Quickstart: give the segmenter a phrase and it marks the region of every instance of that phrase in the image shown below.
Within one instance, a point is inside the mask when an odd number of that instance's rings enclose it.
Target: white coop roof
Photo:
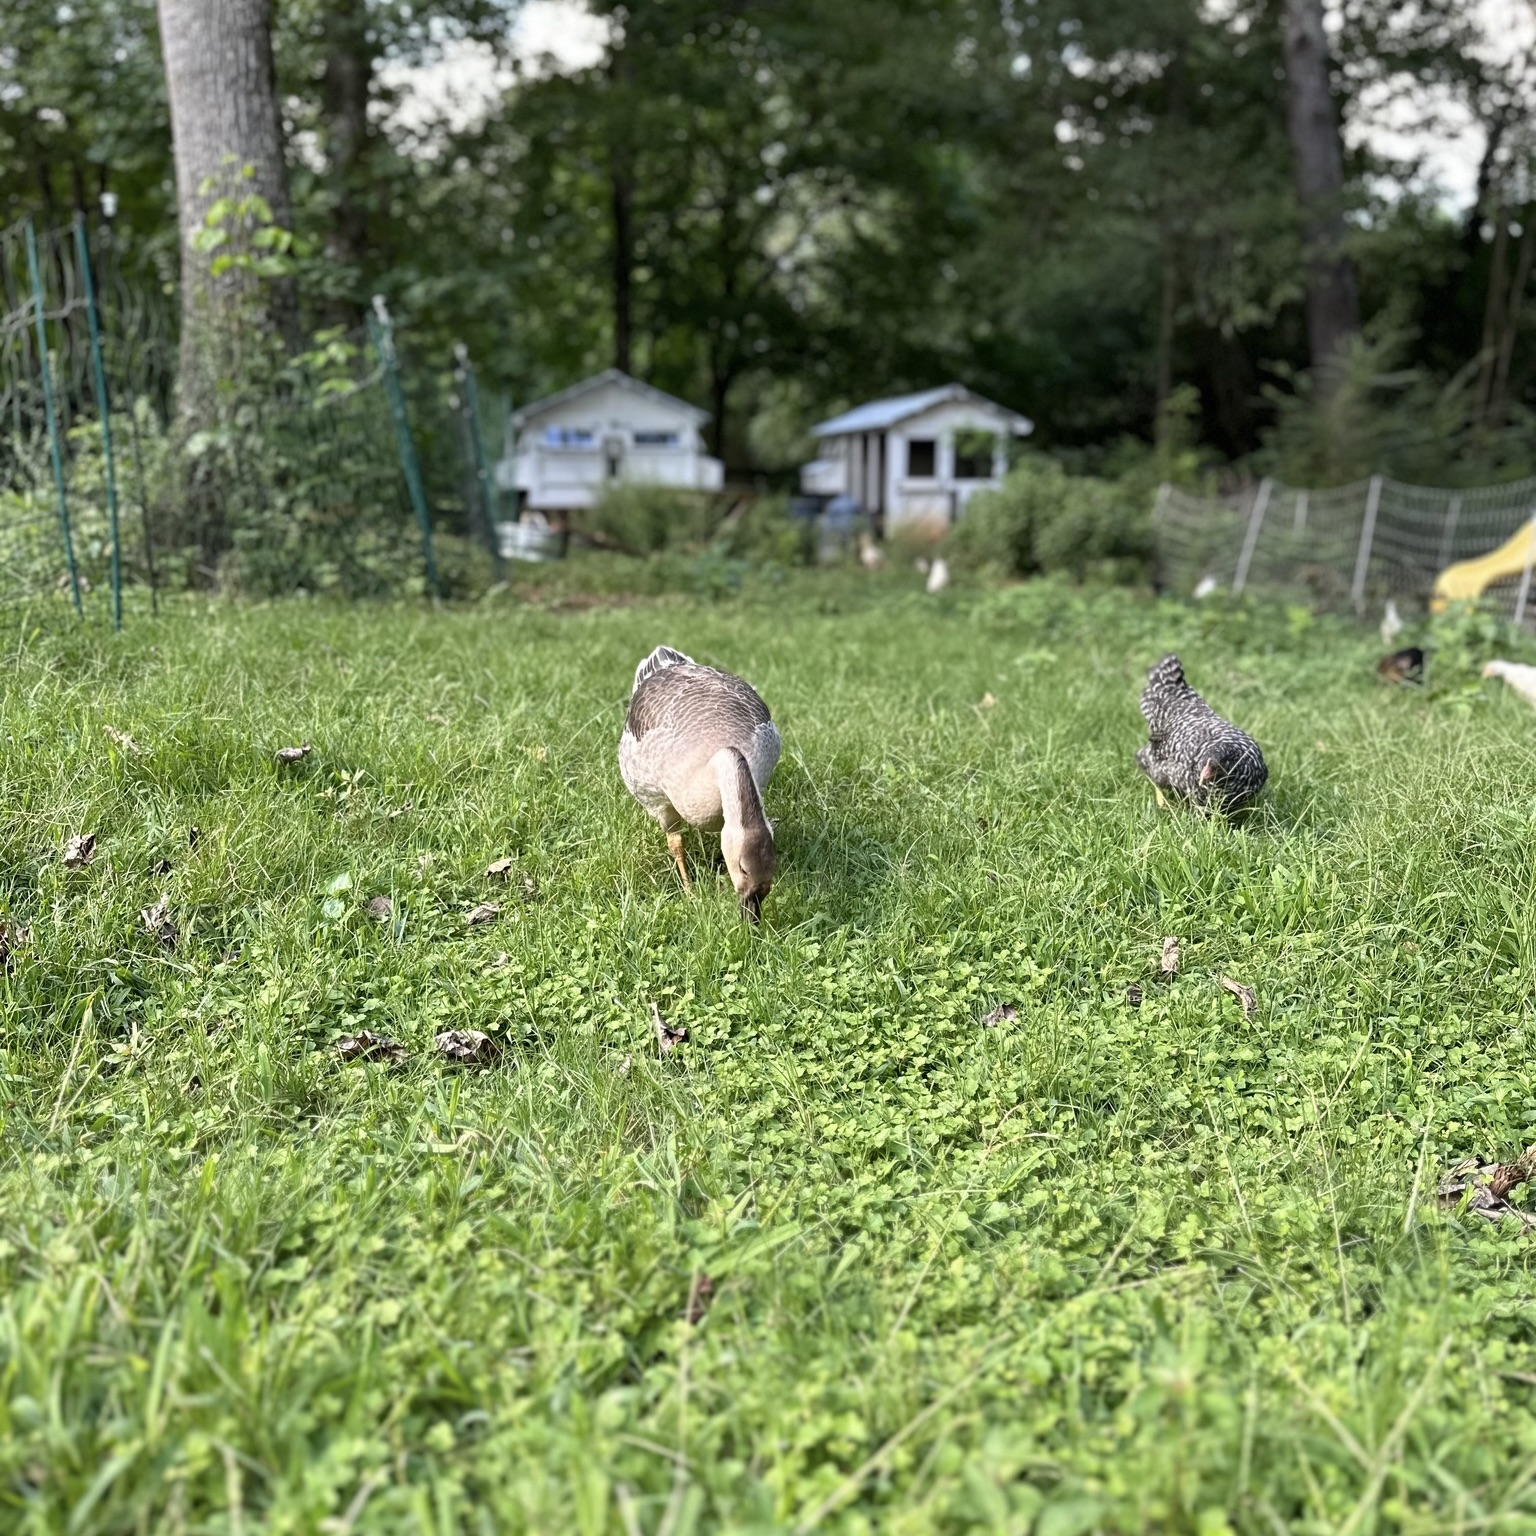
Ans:
[[[513,414],[512,421],[518,425],[583,396],[609,386],[617,387],[654,403],[666,405],[691,422],[701,424],[710,419],[710,413],[639,380],[618,369],[608,369],[521,408]]]
[[[974,393],[957,382],[925,391],[868,402],[819,424],[812,429],[815,437],[829,437],[885,430],[942,404],[961,402],[976,405],[1008,420],[1014,432],[1021,436],[1033,432],[1033,423],[1027,418]]]

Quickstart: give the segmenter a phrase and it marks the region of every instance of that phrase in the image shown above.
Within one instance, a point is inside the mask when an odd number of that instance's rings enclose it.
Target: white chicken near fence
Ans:
[[[1389,598],[1386,602],[1384,614],[1380,627],[1380,636],[1383,644],[1389,648],[1393,646],[1397,638],[1402,632],[1405,626],[1394,600]]]

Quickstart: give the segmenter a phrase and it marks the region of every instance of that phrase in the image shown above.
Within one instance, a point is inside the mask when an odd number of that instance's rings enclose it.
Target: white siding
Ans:
[[[723,464],[707,454],[691,411],[614,381],[529,414],[520,424],[511,479],[531,510],[566,512],[589,507],[616,470],[619,479],[704,491],[719,490],[723,484]],[[670,434],[671,442],[637,442],[635,434]]]
[[[886,528],[923,523],[946,527],[976,491],[997,486],[1007,460],[1003,443],[1013,430],[1013,419],[980,401],[946,401],[906,420],[884,434],[862,433],[824,439],[814,470],[808,465],[802,482],[806,491],[826,493],[822,487],[845,489],[868,511],[884,511]],[[955,435],[970,430],[992,433],[998,440],[990,475],[982,479],[956,479]],[[935,442],[935,474],[915,477],[908,474],[908,445],[914,440]],[[885,436],[882,464],[880,436]]]

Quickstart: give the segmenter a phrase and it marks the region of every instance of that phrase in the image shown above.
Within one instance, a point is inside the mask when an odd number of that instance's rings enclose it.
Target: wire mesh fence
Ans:
[[[54,351],[47,338],[50,326],[67,339],[78,332],[85,299],[74,281],[77,270],[73,256],[55,231],[40,238],[29,224],[0,233],[0,419],[0,568],[17,594],[32,596],[57,589],[79,607],[81,590],[68,511],[65,448],[83,397],[78,355],[68,344]]]
[[[1154,519],[1159,584],[1167,590],[1187,595],[1218,590],[1263,590],[1294,597],[1323,610],[1377,611],[1390,598],[1406,611],[1429,606],[1446,572],[1464,562],[1484,560],[1484,567],[1456,583],[1521,622],[1536,624],[1536,602],[1532,602],[1531,566],[1536,540],[1528,535],[1536,509],[1536,479],[1471,489],[1416,487],[1378,476],[1347,486],[1309,490],[1266,479],[1240,495],[1220,498],[1198,497],[1167,484],[1160,489]]]
[[[472,367],[463,351],[441,370],[405,364],[382,303],[364,327],[323,331],[301,346],[261,356],[191,425],[177,417],[177,325],[172,300],[124,258],[109,221],[80,218],[61,228],[38,229],[28,222],[0,231],[0,604],[58,602],[87,616],[105,612],[120,624],[126,603],[157,604],[161,591],[208,587],[263,595],[302,590],[357,597],[412,592],[436,595],[492,580],[494,559],[482,423]],[[446,579],[440,563],[445,539],[450,549]]]

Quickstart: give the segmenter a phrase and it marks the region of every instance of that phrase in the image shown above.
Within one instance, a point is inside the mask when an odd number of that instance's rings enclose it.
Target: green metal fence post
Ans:
[[[158,585],[150,518],[146,494],[142,452],[136,405],[129,411],[129,420],[133,453],[136,492],[142,521],[146,566],[150,585],[152,613],[158,615]]]
[[[84,215],[77,211],[74,223],[75,243],[83,282],[97,406],[100,417],[111,547],[111,580],[114,629],[122,628],[122,587],[118,505],[108,392],[102,350],[99,316]]]
[[[74,605],[78,613],[82,612],[81,593],[69,519],[62,453],[52,386],[51,369],[47,340],[45,297],[38,259],[35,231],[32,220],[25,223],[25,242],[35,309],[35,323],[53,475],[65,554]]]
[[[455,347],[455,356],[464,396],[464,402],[486,539],[492,557],[496,580],[503,580],[506,574],[495,525],[493,490],[483,442],[477,383],[466,345],[459,343]]]
[[[375,295],[369,322],[370,333],[380,360],[408,491],[420,528],[429,586],[433,599],[440,599],[441,594],[432,540],[430,517],[418,460],[409,421],[389,314],[382,295]]]

